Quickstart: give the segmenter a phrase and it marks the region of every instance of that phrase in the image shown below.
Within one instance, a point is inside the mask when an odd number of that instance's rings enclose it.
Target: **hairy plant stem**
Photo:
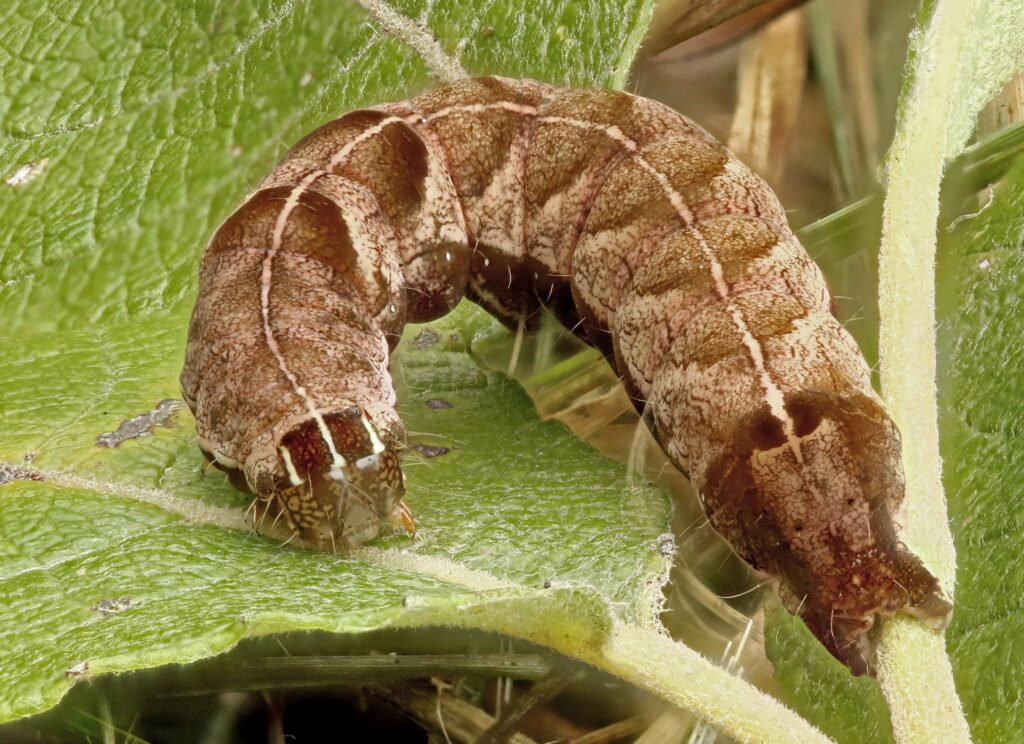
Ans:
[[[966,28],[970,28],[978,0],[937,0],[918,46],[911,74],[913,78],[890,154],[889,183],[884,207],[879,267],[881,387],[887,406],[903,435],[907,519],[906,540],[939,579],[949,593],[955,582],[955,551],[948,523],[941,476],[936,385],[935,308],[935,253],[940,191],[946,155],[947,123],[955,104],[957,73]],[[901,744],[933,742],[970,742],[970,734],[957,696],[944,641],[919,622],[900,617],[884,621],[879,635],[878,658],[879,679],[890,705],[894,733]]]

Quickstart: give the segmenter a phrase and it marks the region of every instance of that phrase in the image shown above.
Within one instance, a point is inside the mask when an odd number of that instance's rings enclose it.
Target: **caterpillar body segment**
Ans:
[[[823,276],[788,227],[782,207],[768,187],[699,126],[658,103],[620,92],[563,89],[527,80],[484,78],[453,83],[400,103],[349,113],[302,139],[213,237],[204,255],[182,379],[183,394],[196,416],[200,448],[240,486],[252,492],[308,542],[344,547],[362,544],[387,523],[411,526],[398,458],[406,440],[387,366],[405,322],[436,319],[467,295],[512,328],[532,328],[544,307],[608,356],[667,453],[701,492],[710,522],[750,564],[777,582],[784,605],[801,616],[831,652],[857,672],[872,663],[868,633],[878,615],[908,611],[943,626],[952,608],[935,579],[899,539],[897,522],[904,486],[898,432],[871,386],[870,371],[855,343],[833,315]]]

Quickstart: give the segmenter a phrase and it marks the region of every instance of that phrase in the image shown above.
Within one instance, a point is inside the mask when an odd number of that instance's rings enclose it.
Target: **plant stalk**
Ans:
[[[902,536],[935,574],[947,592],[952,593],[955,579],[955,549],[949,528],[941,475],[936,378],[935,307],[935,253],[940,191],[945,161],[948,121],[955,103],[958,65],[963,48],[964,29],[970,29],[979,0],[937,0],[919,43],[912,81],[890,154],[889,183],[884,207],[879,268],[881,388],[888,409],[903,434],[903,456],[907,485],[905,501],[907,528]],[[878,678],[889,702],[896,739],[901,744],[949,743],[970,742],[970,733],[957,696],[944,641],[919,622],[901,617],[883,621],[878,646]]]

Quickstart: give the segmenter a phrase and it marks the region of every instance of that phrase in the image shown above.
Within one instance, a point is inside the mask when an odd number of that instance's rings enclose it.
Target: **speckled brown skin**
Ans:
[[[404,102],[349,114],[318,129],[293,148],[242,207],[215,234],[204,255],[182,382],[184,397],[196,415],[200,446],[207,456],[308,542],[350,547],[373,537],[384,523],[412,524],[403,502],[399,458],[405,439],[388,370],[389,353],[406,322],[435,319],[466,294],[511,327],[531,328],[543,307],[607,354],[671,459],[691,475],[714,527],[757,569],[777,581],[784,604],[800,615],[831,652],[859,673],[871,663],[867,634],[877,615],[905,611],[943,625],[951,608],[934,578],[898,539],[897,516],[904,492],[899,435],[870,384],[870,371],[852,339],[831,314],[828,291],[818,269],[789,230],[781,205],[768,187],[699,126],[659,104],[623,93],[561,89],[530,81],[487,78],[453,83]]]

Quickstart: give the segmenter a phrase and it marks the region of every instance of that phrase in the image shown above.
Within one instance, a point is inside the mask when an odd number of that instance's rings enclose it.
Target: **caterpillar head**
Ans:
[[[805,391],[785,394],[785,418],[778,418],[766,406],[742,422],[722,458],[708,471],[704,491],[710,519],[753,566],[778,580],[782,601],[790,611],[799,615],[828,650],[857,674],[870,673],[874,659],[870,633],[877,617],[901,612],[924,618],[938,630],[946,626],[952,607],[935,578],[898,538],[900,504],[903,498],[904,483],[898,430],[876,399],[859,393],[845,396],[830,392]]]
[[[272,469],[255,477],[253,491],[263,499],[266,513],[258,519],[281,520],[305,542],[334,549],[355,547],[375,537],[386,523],[414,532],[411,515],[401,498],[405,487],[400,465],[401,427],[376,427],[362,407],[354,406],[308,418],[289,429],[276,443],[276,461]]]

